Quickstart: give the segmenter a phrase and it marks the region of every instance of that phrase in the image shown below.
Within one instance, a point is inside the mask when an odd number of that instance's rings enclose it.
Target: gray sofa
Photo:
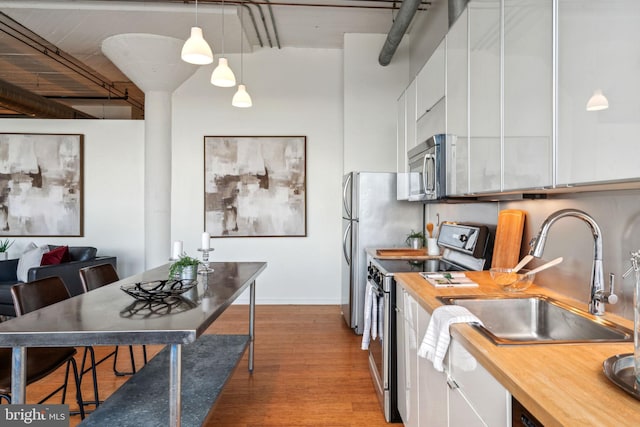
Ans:
[[[73,247],[69,246],[69,255],[70,261],[55,265],[49,265],[30,268],[27,277],[29,282],[48,277],[57,276],[61,278],[72,296],[80,294],[83,290],[79,274],[81,268],[107,263],[109,263],[116,267],[117,261],[116,257],[108,256],[97,256],[97,249],[93,247]],[[5,316],[15,316],[15,312],[10,290],[13,285],[17,283],[21,283],[17,278],[17,273],[18,259],[9,259],[11,260],[0,261],[0,315]]]

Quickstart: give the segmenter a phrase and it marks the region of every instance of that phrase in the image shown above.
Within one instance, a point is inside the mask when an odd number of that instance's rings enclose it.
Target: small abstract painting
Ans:
[[[0,133],[0,236],[83,236],[83,134],[22,134]]]
[[[263,237],[282,236],[301,237],[306,236],[306,136],[256,136],[252,137],[226,136],[204,136],[205,200],[205,229],[213,237]]]

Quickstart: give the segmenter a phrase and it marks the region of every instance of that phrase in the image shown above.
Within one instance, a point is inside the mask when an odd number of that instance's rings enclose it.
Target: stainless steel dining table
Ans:
[[[0,324],[0,347],[12,347],[12,403],[25,404],[26,374],[26,347],[157,344],[170,345],[169,392],[169,426],[179,426],[181,414],[181,346],[194,342],[224,311],[236,299],[249,287],[249,371],[253,372],[255,315],[255,280],[266,267],[266,262],[218,262],[209,264],[213,271],[206,274],[198,274],[198,285],[182,296],[183,304],[166,307],[149,308],[121,290],[121,286],[167,279],[170,263],[97,289],[10,320]]]

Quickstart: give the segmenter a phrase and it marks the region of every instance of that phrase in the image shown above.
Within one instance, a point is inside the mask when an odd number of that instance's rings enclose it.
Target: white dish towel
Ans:
[[[368,350],[370,341],[370,339],[376,340],[378,333],[378,299],[376,294],[373,289],[373,285],[369,282],[367,282],[365,294],[364,319],[364,327],[361,348],[363,350]]]
[[[450,340],[449,325],[456,323],[473,323],[482,324],[480,320],[467,309],[464,307],[456,305],[446,305],[438,307],[434,310],[418,352],[419,356],[433,362],[434,368],[441,373],[444,370],[443,361],[449,347]]]

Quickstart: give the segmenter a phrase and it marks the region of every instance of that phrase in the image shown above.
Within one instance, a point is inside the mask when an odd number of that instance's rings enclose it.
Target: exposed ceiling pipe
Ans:
[[[379,61],[380,65],[385,66],[389,64],[410,24],[418,9],[421,4],[421,0],[404,0],[401,5],[383,46],[379,56]]]
[[[448,0],[448,19],[449,27],[451,27],[465,8],[469,1],[470,0]]]
[[[36,118],[59,119],[78,119],[82,118],[91,119],[95,117],[65,105],[45,98],[4,81],[0,79],[0,104],[9,110],[18,112],[30,117]]]

